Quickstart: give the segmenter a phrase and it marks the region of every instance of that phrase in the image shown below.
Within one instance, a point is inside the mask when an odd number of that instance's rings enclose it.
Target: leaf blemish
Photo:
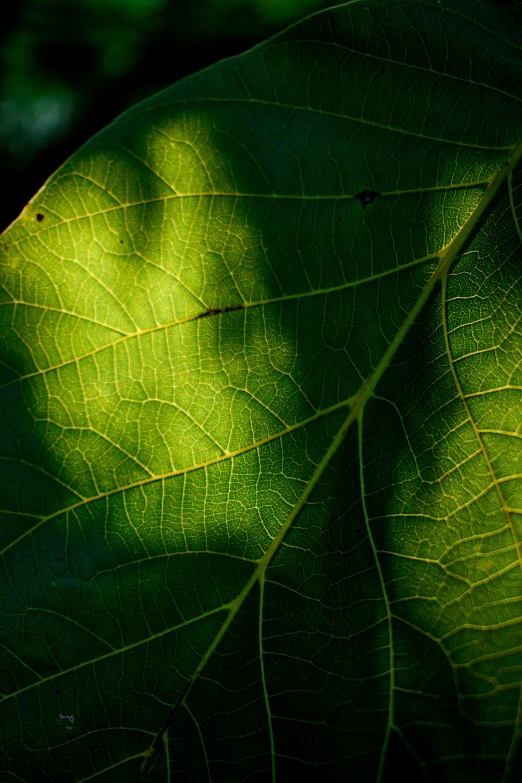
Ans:
[[[56,779],[171,783],[222,778],[230,783],[351,779],[390,783],[395,768],[407,782],[522,783],[522,695],[519,513],[522,509],[522,462],[519,458],[521,342],[517,205],[512,180],[522,156],[522,102],[516,106],[517,14],[475,0],[416,0],[379,7],[376,0],[345,1],[306,18],[270,40],[181,82],[127,111],[74,153],[4,236],[9,250],[0,255],[2,395],[0,439],[9,480],[0,482],[9,524],[3,527],[7,589],[0,589],[3,635],[12,639],[0,723],[9,730],[5,756],[13,783]],[[119,257],[113,242],[130,247]]]
[[[211,309],[207,310],[207,311],[196,316],[196,318],[200,319],[209,316],[229,312],[235,310],[241,309],[243,305],[233,305],[235,306],[224,307],[226,308]]]
[[[361,192],[355,195],[355,198],[359,199],[364,209],[368,205],[372,203],[375,197],[380,196],[380,194],[372,190],[366,190],[366,189]]]

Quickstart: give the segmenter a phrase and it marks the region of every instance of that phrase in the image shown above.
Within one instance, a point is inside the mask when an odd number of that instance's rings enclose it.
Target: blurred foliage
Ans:
[[[90,136],[135,102],[185,76],[225,57],[237,54],[313,11],[337,4],[340,0],[213,0],[31,0],[20,0],[5,7],[1,40],[2,68],[0,82],[0,158],[4,179],[10,198],[1,222],[3,228],[11,222],[52,172]]]

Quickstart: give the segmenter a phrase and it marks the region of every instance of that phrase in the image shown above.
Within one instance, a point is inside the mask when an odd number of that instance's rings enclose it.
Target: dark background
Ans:
[[[174,82],[219,60],[242,52],[311,12],[339,4],[343,0],[11,0],[3,4],[0,32],[0,169],[2,173],[3,211],[0,221],[0,232],[9,225],[51,174],[84,142],[128,107]],[[503,5],[518,5],[517,0],[488,0]]]
[[[128,107],[174,82],[223,58],[240,53],[313,11],[340,3],[335,0],[13,0],[3,5],[0,38],[1,69],[0,76],[0,163],[4,196],[0,231],[10,224],[45,181],[79,146]]]

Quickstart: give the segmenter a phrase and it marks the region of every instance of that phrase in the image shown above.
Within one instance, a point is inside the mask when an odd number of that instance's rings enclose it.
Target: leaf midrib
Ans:
[[[453,263],[475,227],[491,203],[499,188],[522,154],[522,142],[519,143],[508,164],[502,166],[492,178],[488,187],[470,216],[454,238],[444,250],[434,255],[440,258],[439,264],[373,372],[354,397],[329,408],[328,412],[349,405],[349,412],[301,495],[257,565],[251,576],[237,597],[227,604],[207,612],[204,616],[212,615],[228,609],[228,614],[212,643],[196,668],[183,693],[182,703],[229,628],[242,605],[256,583],[264,580],[267,569],[289,530],[305,505],[329,463],[343,441],[350,426],[356,422],[361,422],[366,402],[371,398],[378,383],[436,286],[442,281],[444,303],[447,275]],[[102,497],[153,481],[157,481],[211,464],[258,447],[264,443],[283,436],[280,432],[272,436],[238,451],[223,456],[204,464],[136,483],[75,504],[68,511]],[[481,438],[480,432],[476,436],[481,444],[504,510],[508,507]],[[30,685],[6,697],[5,700],[67,673],[62,672]],[[147,760],[161,739],[175,713],[174,711],[148,751],[144,752]],[[452,364],[454,379],[470,418],[470,423],[474,424]],[[518,741],[516,728],[513,735],[512,747],[506,763],[506,775],[515,745]],[[303,426],[307,422],[300,422],[285,430],[284,434]],[[184,622],[176,627],[184,627],[203,618],[197,617]],[[522,690],[517,721],[519,727],[522,713]],[[72,670],[91,665],[95,662],[89,661],[76,666]],[[310,421],[325,415],[323,410],[306,421]],[[100,658],[122,654],[119,649]],[[41,524],[58,514],[63,512],[56,512],[42,520]],[[152,641],[148,639],[129,646],[133,647]],[[519,560],[521,555],[520,542],[516,541]],[[176,628],[171,628],[158,635],[172,632]],[[290,297],[281,297],[278,301],[286,300]],[[391,623],[391,615],[388,611],[388,618]],[[26,534],[31,535],[35,527]]]
[[[439,282],[444,285],[451,267],[494,198],[504,180],[522,155],[522,138],[509,162],[500,168],[491,179],[489,186],[470,216],[444,252],[440,254],[440,262],[372,374],[362,386],[355,398],[345,419],[317,467],[303,492],[287,517],[247,583],[231,606],[229,613],[222,626],[195,670],[183,693],[163,727],[147,751],[138,775],[138,779],[155,749],[204,668],[228,630],[240,608],[256,583],[262,580],[270,563],[296,518],[299,514],[332,458],[337,451],[352,424],[356,422],[361,424],[364,407],[416,319]],[[392,616],[376,550],[372,540],[374,556],[380,579],[387,611],[390,645],[390,659],[393,664]],[[381,755],[377,780],[382,778],[388,741],[393,723],[393,712],[388,717],[387,732]],[[522,714],[522,685],[518,712]],[[393,694],[390,686],[390,706],[393,710]]]

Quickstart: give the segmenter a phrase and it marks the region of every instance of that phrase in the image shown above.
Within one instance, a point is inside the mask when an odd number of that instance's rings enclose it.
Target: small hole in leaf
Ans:
[[[36,219],[38,222],[42,222],[44,220],[45,216],[41,213],[37,213],[36,215]]]
[[[380,73],[383,74],[385,73],[385,70],[382,66],[380,69]]]
[[[372,203],[375,197],[379,196],[380,194],[372,190],[365,190],[355,195],[355,198],[359,199],[362,205],[363,209],[368,205]]]

